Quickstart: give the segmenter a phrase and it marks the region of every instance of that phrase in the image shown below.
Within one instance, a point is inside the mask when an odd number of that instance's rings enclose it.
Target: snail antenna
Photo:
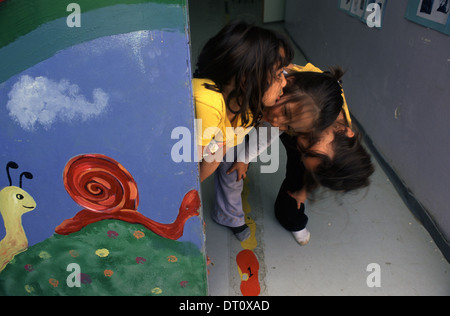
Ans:
[[[24,172],[20,174],[20,186],[18,187],[22,188],[22,176],[24,176],[28,179],[33,179],[33,175],[29,172]]]
[[[6,166],[6,169],[9,182],[9,186],[12,186],[12,182],[11,177],[9,171],[10,168],[14,169],[18,169],[18,164],[13,161],[9,161]]]

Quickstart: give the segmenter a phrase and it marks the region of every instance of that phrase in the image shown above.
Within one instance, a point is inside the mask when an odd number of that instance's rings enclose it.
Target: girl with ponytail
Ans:
[[[278,194],[275,204],[275,215],[282,226],[293,233],[294,237],[301,246],[308,243],[310,234],[306,227],[308,218],[305,214],[305,208],[304,204],[308,195],[314,191],[317,187],[322,186],[334,191],[347,192],[369,186],[369,177],[374,171],[370,156],[361,143],[361,136],[352,124],[342,87],[342,69],[338,67],[333,67],[328,71],[323,73],[309,63],[306,67],[294,67],[295,72],[286,77],[287,83],[284,93],[277,106],[266,113],[266,118],[274,126],[278,126],[281,131],[286,131],[280,137],[286,149],[287,155],[286,175]]]

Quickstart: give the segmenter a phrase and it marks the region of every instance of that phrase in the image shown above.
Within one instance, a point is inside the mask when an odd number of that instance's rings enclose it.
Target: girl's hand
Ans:
[[[202,182],[211,175],[213,174],[220,164],[224,155],[225,155],[228,148],[221,143],[212,142],[207,146],[198,146],[198,153],[200,160],[199,166],[200,168],[199,172],[200,178],[200,182]]]
[[[248,170],[249,164],[242,162],[234,162],[234,163],[231,168],[227,171],[227,174],[231,174],[232,172],[237,171],[237,180],[235,181],[239,181],[242,180],[246,178],[246,174]]]
[[[293,192],[288,191],[288,194],[297,201],[297,208],[299,209],[301,208],[301,204],[305,202],[307,198],[307,194],[306,189],[303,188],[303,189]]]

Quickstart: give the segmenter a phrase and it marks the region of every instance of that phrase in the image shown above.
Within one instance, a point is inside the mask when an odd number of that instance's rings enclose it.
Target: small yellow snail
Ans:
[[[22,189],[22,177],[24,176],[29,179],[33,178],[32,174],[28,172],[21,173],[20,178],[20,187],[12,186],[12,183],[9,171],[10,168],[17,170],[18,166],[15,162],[11,161],[7,163],[6,169],[10,185],[3,188],[0,192],[0,211],[3,218],[6,231],[6,235],[0,243],[0,273],[4,268],[14,257],[16,255],[24,251],[28,248],[28,241],[22,226],[22,215],[36,208],[36,203],[32,197],[26,191]]]

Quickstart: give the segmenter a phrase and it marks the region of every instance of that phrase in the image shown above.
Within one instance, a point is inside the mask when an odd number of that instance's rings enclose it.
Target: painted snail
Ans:
[[[72,218],[64,221],[54,230],[57,234],[67,235],[77,231],[89,224],[106,219],[116,219],[132,223],[141,224],[155,233],[163,237],[176,240],[183,235],[184,225],[190,217],[199,215],[200,199],[197,190],[190,190],[183,198],[178,215],[174,222],[170,224],[157,223],[138,212],[139,195],[137,185],[130,173],[119,163],[110,157],[99,154],[84,154],[71,158],[64,168],[63,179],[66,190],[75,202],[85,208]]]

